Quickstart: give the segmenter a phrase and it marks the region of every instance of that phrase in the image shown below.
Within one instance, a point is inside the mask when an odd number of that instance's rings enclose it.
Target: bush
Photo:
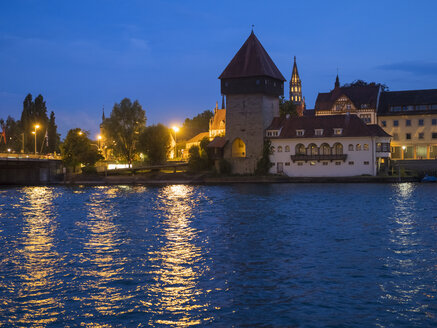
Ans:
[[[267,139],[267,140],[264,141],[263,149],[263,153],[261,159],[257,162],[257,166],[255,172],[256,175],[264,175],[268,174],[270,169],[273,165],[270,161],[270,160],[269,156],[272,154],[272,150],[271,141]]]
[[[219,164],[220,175],[221,174],[230,174],[231,172],[231,164],[227,161],[224,159],[220,159]]]
[[[86,167],[82,167],[82,174],[87,175],[96,175],[97,173],[97,168],[94,166],[84,166]]]

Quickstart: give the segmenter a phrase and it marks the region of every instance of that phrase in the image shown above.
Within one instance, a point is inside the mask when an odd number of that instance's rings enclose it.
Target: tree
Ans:
[[[69,130],[69,131],[61,147],[61,152],[63,160],[66,166],[73,168],[73,173],[76,167],[80,164],[82,164],[88,167],[90,166],[94,166],[97,161],[103,159],[96,146],[92,144],[88,136],[88,132],[83,131],[78,128]]]
[[[55,122],[55,116],[53,110],[50,114],[50,118],[49,118],[47,130],[48,140],[48,152],[51,153],[58,151],[59,151],[60,137],[60,136],[57,132],[57,126]]]
[[[369,83],[363,80],[356,80],[351,83],[347,83],[342,86],[345,87],[355,87],[370,86],[381,87],[382,91],[388,91],[389,89],[387,85],[379,83],[373,82],[371,82]]]
[[[181,130],[179,134],[179,138],[187,140],[193,137],[202,132],[209,131],[209,121],[214,116],[213,112],[209,110],[205,110],[205,111],[192,118],[193,119],[186,118],[184,122]]]
[[[137,100],[132,103],[130,99],[124,98],[119,104],[115,104],[109,118],[105,119],[102,125],[106,137],[110,142],[115,155],[119,156],[130,164],[131,164],[135,156],[137,144],[139,136],[145,128],[146,118],[145,112]]]
[[[139,137],[138,150],[142,152],[146,155],[147,161],[151,164],[161,164],[166,161],[168,152],[170,148],[170,132],[168,128],[161,124],[153,125],[145,128]]]
[[[282,95],[279,99],[279,112],[281,117],[285,117],[288,113],[291,117],[296,117],[298,116],[297,109],[296,105],[291,101],[289,100],[285,100],[283,96]]]
[[[0,119],[0,129],[5,132],[4,137],[0,134],[0,152],[5,152],[9,149],[15,152],[20,152],[22,145],[22,138],[20,122],[16,120],[9,115],[6,120]]]
[[[33,102],[32,98],[32,94],[28,94],[25,99],[23,103],[23,109],[20,122],[21,122],[21,128],[24,134],[24,147],[26,152],[33,152],[34,148],[35,136],[31,133],[35,131],[35,125],[39,125],[39,128],[37,130],[37,151],[39,151],[42,144],[44,140],[48,120],[47,113],[47,107],[42,95],[37,96]],[[47,153],[47,147],[42,151]]]
[[[264,175],[268,174],[270,169],[273,165],[270,160],[270,156],[272,153],[272,149],[271,142],[269,139],[265,139],[263,146],[263,151],[262,156],[257,163],[257,166],[255,172],[256,175]]]
[[[189,154],[188,165],[191,171],[195,171],[206,170],[210,169],[214,162],[211,160],[206,148],[210,141],[206,136],[200,142],[199,146],[194,146],[189,149]]]

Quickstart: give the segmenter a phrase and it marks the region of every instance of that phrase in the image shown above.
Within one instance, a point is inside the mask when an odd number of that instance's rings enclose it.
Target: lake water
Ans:
[[[129,186],[2,188],[0,192],[0,326],[76,327],[166,327],[201,326],[228,327],[234,326],[303,327],[437,327],[437,184],[277,184],[247,185],[201,186],[173,185],[161,187]]]

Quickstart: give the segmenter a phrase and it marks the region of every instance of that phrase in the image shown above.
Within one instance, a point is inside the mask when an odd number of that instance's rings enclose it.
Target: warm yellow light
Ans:
[[[84,132],[80,131],[79,130],[78,135],[82,135],[83,133]]]
[[[172,128],[175,132],[179,132],[179,127],[175,126],[172,127]]]
[[[35,127],[35,129],[39,129],[40,127],[40,125],[36,124]]]
[[[32,131],[32,134],[36,134],[35,131]]]
[[[402,149],[405,150],[406,148],[406,146],[402,146]]]
[[[102,138],[102,136],[100,135],[98,135],[98,140],[101,140]]]

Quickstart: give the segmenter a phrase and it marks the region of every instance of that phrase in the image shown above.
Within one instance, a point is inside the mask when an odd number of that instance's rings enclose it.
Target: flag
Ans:
[[[0,139],[2,136],[5,144],[6,144],[6,137],[5,128],[6,127],[2,126],[2,131]]]

